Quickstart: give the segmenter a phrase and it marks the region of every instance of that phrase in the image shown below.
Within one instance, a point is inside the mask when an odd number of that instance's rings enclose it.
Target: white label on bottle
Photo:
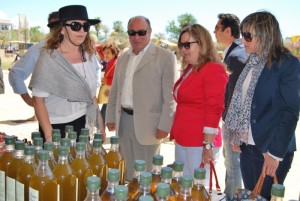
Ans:
[[[78,201],[78,178],[76,178],[76,201]]]
[[[32,201],[39,201],[39,192],[36,190],[30,187],[29,188],[29,200]]]
[[[7,200],[11,201],[15,201],[15,179],[11,178],[7,176],[6,179],[6,184],[7,188],[6,192],[7,196]]]
[[[0,201],[5,201],[5,173],[4,171],[0,171]]]
[[[16,181],[16,201],[24,201],[25,194],[24,189],[24,184],[18,181]]]

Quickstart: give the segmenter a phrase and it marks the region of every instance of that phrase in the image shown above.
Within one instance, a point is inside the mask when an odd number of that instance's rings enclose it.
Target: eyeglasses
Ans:
[[[136,31],[132,30],[128,30],[127,32],[129,36],[136,36],[134,35],[138,34],[138,36],[145,36],[148,30],[140,30]]]
[[[188,50],[189,50],[192,43],[198,43],[198,41],[191,41],[193,42],[188,42],[180,43],[179,41],[178,45],[179,49],[183,48],[183,47]]]
[[[253,35],[249,32],[241,32],[242,37],[246,40],[244,41],[251,42],[254,36],[255,38],[256,36],[257,35]]]
[[[64,25],[66,26],[70,26],[72,31],[76,31],[77,32],[81,30],[82,27],[84,31],[87,32],[90,30],[90,24],[86,22],[87,23],[82,24],[79,22],[73,22],[70,24],[65,23]]]

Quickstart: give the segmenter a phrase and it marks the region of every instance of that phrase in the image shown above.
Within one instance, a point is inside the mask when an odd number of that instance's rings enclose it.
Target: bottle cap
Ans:
[[[18,140],[16,141],[15,142],[15,150],[24,150],[25,146],[25,145],[24,141]]]
[[[45,142],[44,145],[44,150],[53,151],[54,149],[54,142]]]
[[[77,138],[77,132],[73,131],[69,131],[71,132],[68,132],[68,138],[72,140],[76,140]]]
[[[140,172],[145,171],[146,167],[146,162],[143,160],[135,160],[134,164],[134,168],[135,170]]]
[[[152,163],[153,161],[153,165],[163,165],[163,156],[159,155],[155,155],[154,154],[153,159]]]
[[[119,137],[117,136],[112,136],[110,139],[110,143],[113,144],[118,144],[119,142]]]
[[[82,142],[77,142],[76,145],[76,151],[85,151],[86,143]]]
[[[41,137],[41,133],[36,131],[34,132],[32,132],[31,135],[31,140],[33,141],[35,137]]]
[[[52,135],[54,134],[58,134],[61,135],[61,133],[60,129],[52,129]]]
[[[196,168],[194,171],[194,177],[195,179],[204,180],[206,175],[206,169],[202,168]]]
[[[102,146],[102,140],[100,139],[94,139],[93,142],[93,147],[98,148]]]
[[[94,139],[101,139],[102,141],[103,134],[101,133],[95,133],[94,135]]]
[[[120,177],[120,171],[117,169],[109,169],[108,172],[108,181],[112,182],[116,182],[119,181]]]
[[[87,178],[87,189],[90,191],[95,191],[100,189],[100,178],[96,176],[91,176]]]
[[[41,161],[47,161],[49,157],[49,151],[45,150],[42,150],[38,152],[38,159]]]
[[[151,196],[147,195],[144,195],[140,197],[139,200],[140,201],[154,201],[154,200]]]
[[[52,136],[52,141],[55,142],[60,142],[61,140],[61,134],[59,133],[60,134],[56,133],[53,133]]]
[[[69,138],[65,138],[61,139],[61,143],[60,141],[61,146],[63,146],[70,147],[71,145],[71,139]]]
[[[184,167],[184,165],[183,161],[177,160],[175,162],[174,160],[173,166],[173,170],[176,172],[182,172]]]
[[[272,196],[283,197],[284,197],[285,187],[281,184],[274,184],[272,185],[271,194]]]
[[[66,125],[65,128],[65,133],[69,133],[69,132],[74,130],[74,127],[71,125]]]
[[[114,196],[116,200],[127,200],[128,196],[128,187],[126,186],[120,185],[118,185],[114,187]]]
[[[8,145],[14,145],[15,143],[15,137],[14,136],[10,136],[6,135],[5,138],[5,144]]]
[[[89,135],[89,129],[87,128],[82,128],[81,131],[80,135]]]
[[[163,167],[161,170],[161,178],[166,179],[171,179],[173,175],[173,169],[169,167]]]
[[[43,138],[39,137],[37,137],[33,139],[33,142],[34,146],[38,146],[42,147],[43,145]]]
[[[152,174],[149,172],[142,172],[140,175],[140,185],[150,185],[152,181]]]
[[[88,143],[88,135],[82,135],[82,133],[79,137],[79,142],[84,142],[85,144]]]
[[[25,155],[31,155],[31,156],[35,154],[35,150],[34,146],[25,146]]]
[[[192,186],[193,181],[193,177],[189,175],[183,175],[180,179],[180,186],[184,188],[191,188]]]
[[[157,188],[156,192],[157,196],[164,197],[166,197],[170,195],[170,185],[166,183],[159,183],[157,184]]]
[[[61,156],[67,156],[69,151],[69,148],[66,146],[59,146],[58,149],[58,155]]]

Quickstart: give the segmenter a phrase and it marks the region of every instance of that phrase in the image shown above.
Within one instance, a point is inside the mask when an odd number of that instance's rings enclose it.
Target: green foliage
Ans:
[[[99,37],[99,33],[103,26],[101,23],[101,18],[99,17],[94,18],[100,20],[100,23],[99,23],[95,25],[94,26],[96,31],[96,35],[98,39]]]
[[[124,33],[124,30],[123,25],[121,21],[115,21],[113,24],[113,28],[114,32],[117,32],[119,34]]]
[[[36,27],[31,27],[30,30],[29,35],[30,33],[30,41],[33,43],[39,42],[43,40],[45,38],[45,34],[44,33],[40,31],[40,26],[34,26]]]

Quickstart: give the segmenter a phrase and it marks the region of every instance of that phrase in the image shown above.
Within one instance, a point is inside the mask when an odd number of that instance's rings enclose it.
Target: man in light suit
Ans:
[[[153,155],[159,154],[161,141],[168,136],[173,122],[173,117],[175,109],[175,102],[172,95],[172,89],[177,77],[176,74],[176,61],[175,56],[172,52],[156,46],[151,43],[150,39],[152,30],[149,20],[143,16],[137,16],[130,19],[128,23],[128,32],[131,48],[119,57],[116,67],[112,86],[107,107],[106,118],[107,126],[110,131],[115,130],[120,139],[120,150],[126,161],[126,179],[132,179],[134,171],[133,165],[135,160],[145,160],[147,164],[146,171],[151,171]]]

